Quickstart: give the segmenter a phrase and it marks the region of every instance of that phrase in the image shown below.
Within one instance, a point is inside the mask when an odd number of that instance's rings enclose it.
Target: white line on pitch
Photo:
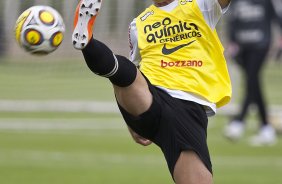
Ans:
[[[26,120],[12,119],[14,120],[8,119],[0,119],[0,130],[81,130],[91,130],[89,129],[96,130],[101,130],[106,129],[104,130],[113,129],[123,129],[125,128],[125,124],[123,122],[120,118],[109,118],[105,119],[101,118],[85,120],[72,120],[64,119],[46,120],[38,119]]]

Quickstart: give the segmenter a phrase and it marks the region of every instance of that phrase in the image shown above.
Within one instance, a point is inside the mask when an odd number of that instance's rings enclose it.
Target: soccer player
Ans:
[[[216,109],[229,102],[231,95],[231,85],[222,46],[217,35],[215,27],[223,13],[228,7],[230,0],[153,0],[153,4],[141,13],[130,25],[129,35],[130,47],[130,60],[123,56],[115,54],[103,43],[93,38],[92,30],[95,19],[101,5],[101,0],[81,0],[77,8],[74,23],[73,44],[76,49],[82,50],[86,63],[93,73],[108,78],[112,83],[119,108],[133,138],[137,143],[146,146],[153,142],[160,147],[166,159],[172,177],[177,184],[212,184],[212,166],[207,144],[207,136],[208,116],[215,115]]]
[[[282,28],[282,0],[236,0],[230,7],[230,16],[229,23],[230,43],[229,52],[242,69],[245,77],[245,95],[241,105],[240,111],[224,129],[224,135],[231,140],[237,140],[242,137],[245,129],[245,120],[247,116],[250,105],[255,105],[258,110],[258,116],[260,123],[258,134],[254,136],[250,139],[250,144],[255,146],[272,145],[276,143],[276,134],[274,129],[269,122],[268,116],[267,103],[265,102],[263,92],[261,88],[261,73],[264,65],[267,60],[267,55],[271,44],[272,22],[277,21]],[[280,42],[282,43],[282,37]]]

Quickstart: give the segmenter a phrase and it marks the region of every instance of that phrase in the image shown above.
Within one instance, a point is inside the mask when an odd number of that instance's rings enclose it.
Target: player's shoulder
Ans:
[[[136,19],[138,18],[134,18],[130,23],[130,25],[129,23],[130,27],[135,27],[136,25]]]
[[[210,8],[214,7],[214,5],[219,5],[219,4],[218,0],[196,0],[198,5],[200,9],[200,10],[205,11],[207,11],[207,9],[212,9]]]
[[[129,34],[132,35],[133,33],[134,32],[135,32],[137,28],[136,25],[136,19],[138,18],[134,18],[129,25]]]

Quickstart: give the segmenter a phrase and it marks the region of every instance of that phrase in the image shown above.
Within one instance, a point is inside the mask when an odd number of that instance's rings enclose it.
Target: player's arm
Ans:
[[[231,0],[218,0],[219,3],[222,9],[226,8],[229,4],[230,4]]]
[[[134,19],[131,23],[129,27],[129,43],[130,51],[129,58],[131,62],[132,62],[138,67],[141,60],[140,49],[139,51],[138,44],[137,28],[136,25],[136,19]]]
[[[230,0],[224,0],[224,3],[223,0],[197,0],[199,7],[203,14],[206,22],[210,27],[213,31],[214,30],[222,15],[227,11],[229,6]],[[220,3],[221,1],[221,5]]]
[[[145,146],[149,146],[151,143],[152,145],[152,141],[149,140],[141,136],[135,132],[129,127],[128,128],[128,129],[134,141],[139,144]]]

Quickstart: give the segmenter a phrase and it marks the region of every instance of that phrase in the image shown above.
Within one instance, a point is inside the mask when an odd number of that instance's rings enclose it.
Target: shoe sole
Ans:
[[[81,0],[77,8],[75,17],[74,22],[74,26],[75,26],[72,37],[72,41],[74,48],[80,50],[86,47],[86,46],[91,38],[93,33],[92,32],[94,23],[100,9],[101,8],[102,0]]]

